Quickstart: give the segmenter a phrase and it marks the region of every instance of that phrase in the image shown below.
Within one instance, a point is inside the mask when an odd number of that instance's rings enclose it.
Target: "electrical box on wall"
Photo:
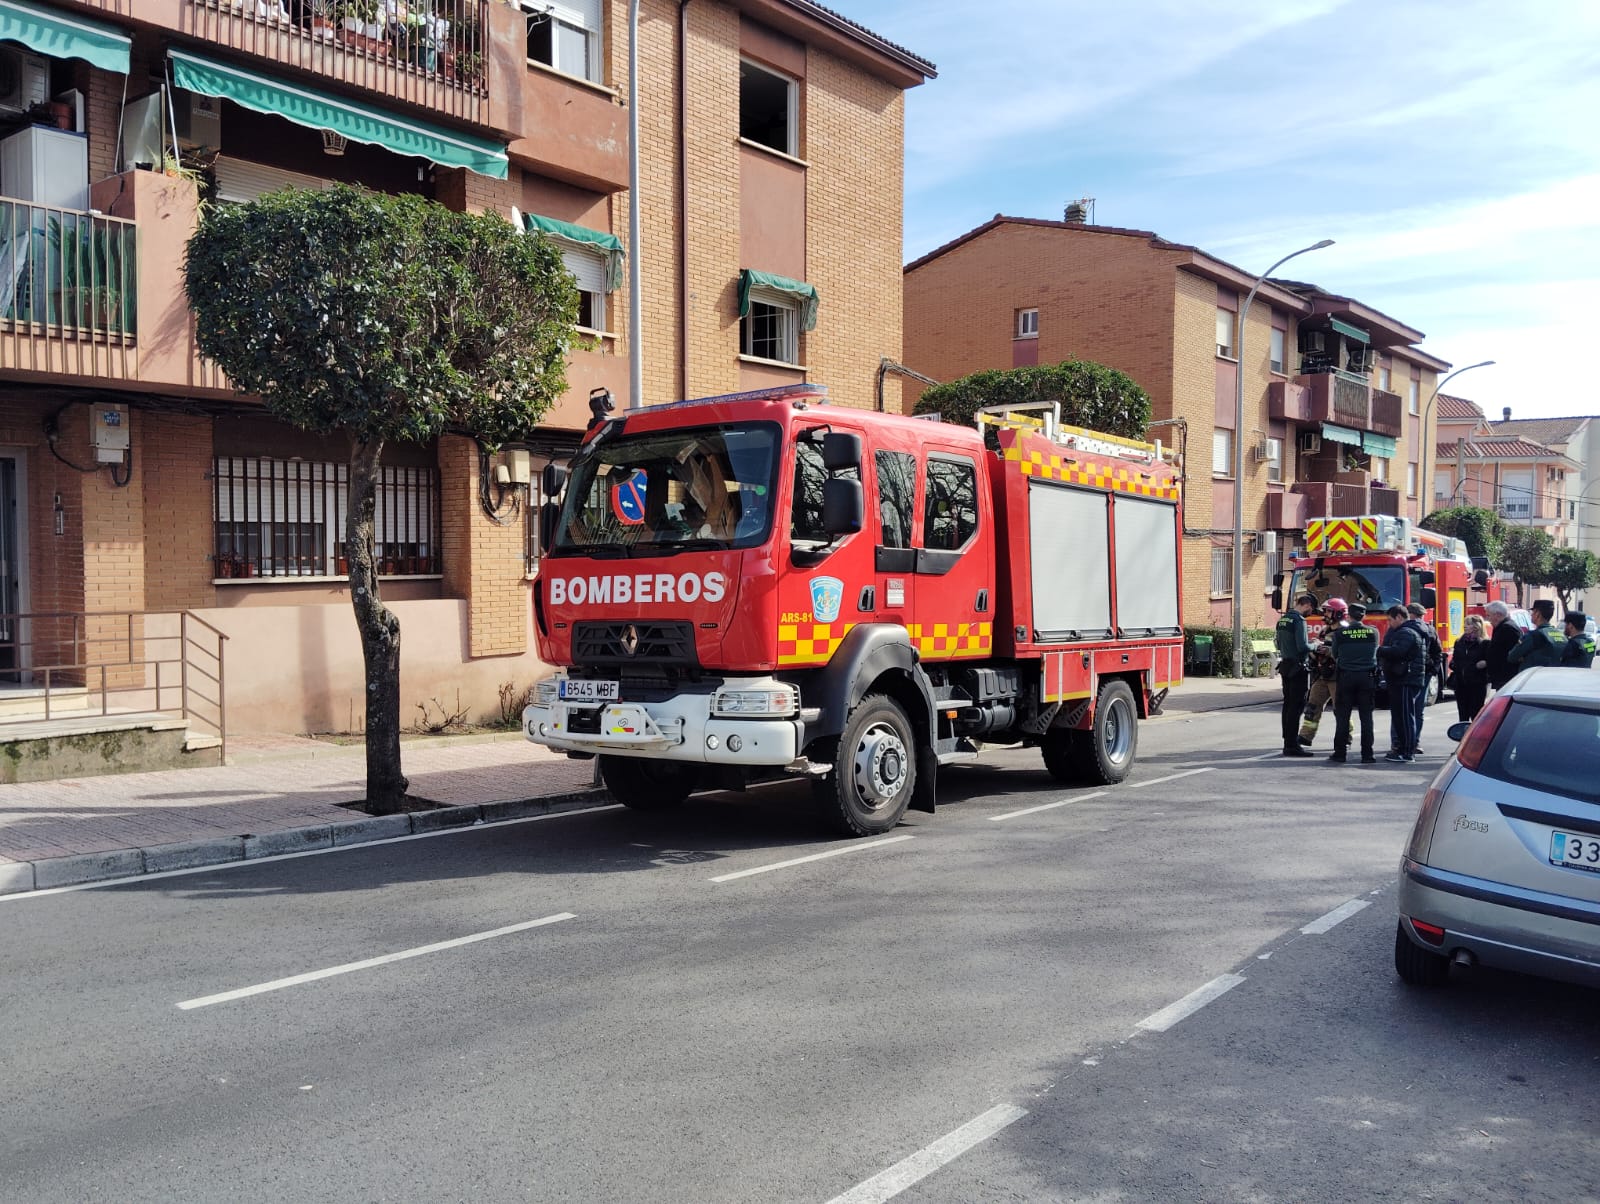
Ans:
[[[123,462],[130,447],[130,435],[127,406],[118,404],[104,404],[93,407],[91,425],[91,440],[97,462],[119,464]]]

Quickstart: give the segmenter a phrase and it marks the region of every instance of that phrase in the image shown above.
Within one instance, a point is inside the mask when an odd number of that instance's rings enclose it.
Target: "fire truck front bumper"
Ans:
[[[679,694],[660,701],[573,701],[560,698],[560,677],[521,715],[526,739],[557,750],[596,754],[631,755],[692,763],[778,767],[797,759],[801,735],[797,692],[789,704],[782,697],[794,688],[770,679],[726,681],[713,693]],[[758,706],[764,697],[770,710],[788,710],[788,714],[728,712],[729,705]]]

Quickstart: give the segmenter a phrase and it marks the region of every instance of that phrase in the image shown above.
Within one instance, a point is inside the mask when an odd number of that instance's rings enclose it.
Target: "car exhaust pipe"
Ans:
[[[1462,948],[1456,950],[1452,956],[1452,963],[1458,966],[1471,967],[1475,965],[1477,960],[1473,954],[1467,949]]]

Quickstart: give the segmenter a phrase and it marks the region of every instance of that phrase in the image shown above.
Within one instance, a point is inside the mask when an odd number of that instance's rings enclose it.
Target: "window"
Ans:
[[[563,73],[598,83],[603,81],[601,36],[603,4],[600,0],[522,0],[527,20],[527,58]]]
[[[742,353],[749,356],[789,364],[798,364],[798,311],[792,300],[783,294],[753,288],[750,295],[749,313],[740,320]]]
[[[880,542],[883,547],[908,548],[912,547],[912,527],[915,513],[916,491],[916,458],[910,454],[877,450],[875,458],[879,499]]]
[[[608,264],[605,256],[599,252],[558,243],[566,269],[574,278],[579,294],[578,327],[603,332],[606,328],[606,285]]]
[[[1389,463],[1387,458],[1374,455],[1370,460],[1370,472],[1373,483],[1386,482],[1388,478]]]
[[[1035,308],[1018,310],[1016,316],[1016,338],[1036,338],[1039,330],[1039,311]]]
[[[1233,473],[1233,431],[1223,428],[1215,428],[1213,439],[1213,462],[1212,475],[1219,477],[1231,477]]]
[[[1450,497],[1453,491],[1452,486],[1452,470],[1448,468],[1440,468],[1436,470],[1433,490],[1435,499],[1444,499]]]
[[[1408,412],[1412,415],[1420,414],[1419,401],[1420,382],[1414,378],[1409,381],[1408,396]]]
[[[1281,328],[1273,327],[1270,334],[1270,371],[1282,374],[1285,370],[1285,348],[1286,332]]]
[[[1385,362],[1380,365],[1379,370],[1379,388],[1384,391],[1389,391],[1391,388],[1391,368],[1389,364]]]
[[[794,493],[790,535],[792,544],[825,547],[833,542],[824,525],[824,506],[825,484],[829,477],[822,458],[821,435],[802,437],[796,440]],[[842,479],[858,479],[858,473],[852,468],[836,474]]]
[[[784,154],[798,156],[798,83],[788,77],[748,61],[740,61],[740,137]]]
[[[976,466],[969,460],[938,457],[928,460],[925,496],[923,546],[928,549],[954,551],[965,547],[976,533],[978,525]]]
[[[1591,710],[1536,702],[1525,704],[1520,700],[1507,711],[1477,769],[1483,775],[1548,793],[1595,801],[1600,798],[1600,718]]]
[[[289,459],[217,457],[213,465],[216,576],[221,577],[343,576],[349,572],[343,537],[348,507],[348,465]],[[437,471],[431,467],[383,466],[378,479],[374,525],[377,568],[382,575],[427,575],[441,571],[436,535],[439,529]]]
[[[1231,548],[1213,547],[1211,551],[1211,571],[1210,594],[1214,597],[1232,597],[1233,557]]]
[[[1501,507],[1504,516],[1510,518],[1527,518],[1533,514],[1534,473],[1532,469],[1507,471],[1503,473],[1500,491]]]
[[[1269,436],[1266,440],[1267,452],[1268,481],[1281,483],[1283,479],[1283,439]]]
[[[1269,593],[1275,588],[1274,584],[1284,571],[1284,556],[1283,547],[1281,541],[1277,547],[1263,557],[1265,568],[1265,592]]]
[[[1218,356],[1231,358],[1234,354],[1234,329],[1235,315],[1233,311],[1218,307],[1216,314],[1216,344]]]
[[[1417,462],[1408,462],[1407,466],[1406,485],[1407,496],[1412,497],[1417,496],[1417,477],[1418,467]]]

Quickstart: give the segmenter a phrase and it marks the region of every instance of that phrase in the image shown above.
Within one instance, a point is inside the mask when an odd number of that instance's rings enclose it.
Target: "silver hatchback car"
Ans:
[[[1493,698],[1472,724],[1456,724],[1449,733],[1462,743],[1429,787],[1400,867],[1395,966],[1403,981],[1415,985],[1443,985],[1452,963],[1483,965],[1600,986],[1600,674],[1581,669],[1537,668],[1523,672]]]

